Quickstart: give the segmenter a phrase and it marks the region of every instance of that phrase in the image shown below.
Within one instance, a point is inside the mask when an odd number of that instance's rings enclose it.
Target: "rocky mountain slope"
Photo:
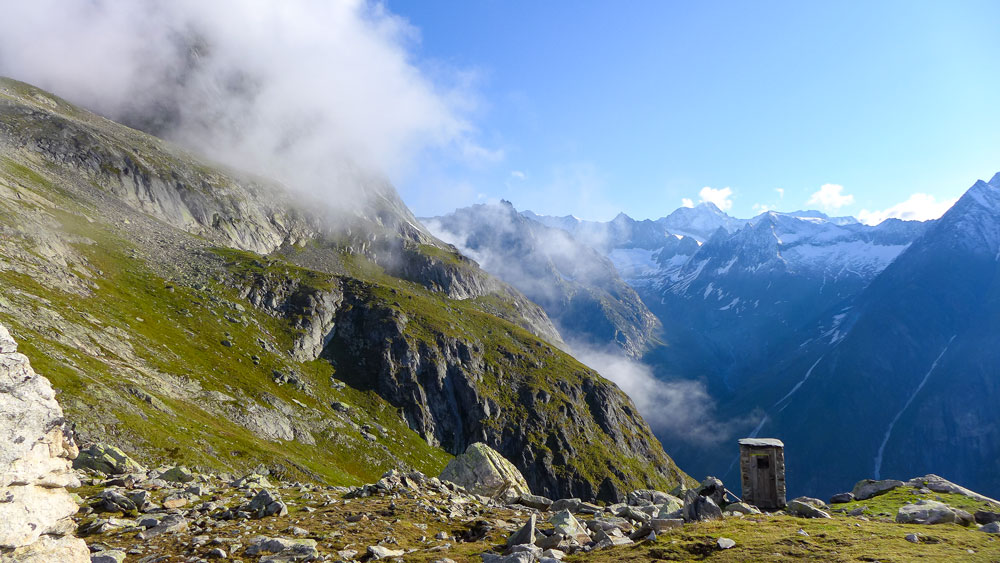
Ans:
[[[567,339],[590,346],[607,346],[612,344],[631,357],[641,356],[660,325],[631,287],[622,280],[610,261],[593,249],[577,241],[563,230],[547,227],[517,212],[509,202],[460,208],[447,215],[423,220],[432,232],[476,259],[484,269],[513,285],[542,307]]]
[[[889,475],[904,471],[934,470],[992,495],[1000,490],[1000,477],[991,469],[1000,449],[1000,426],[996,425],[995,406],[1000,398],[1000,383],[996,368],[1000,360],[991,343],[1000,335],[1000,303],[997,299],[1000,247],[1000,173],[989,182],[980,181],[861,292],[817,326],[748,386],[743,408],[750,399],[768,415],[761,433],[781,432],[785,442],[811,462],[809,486],[860,474]]]
[[[487,274],[426,232],[384,181],[360,175],[357,180],[372,197],[352,209],[338,211],[269,182],[201,161],[162,141],[103,119],[28,85],[4,79],[0,85],[0,316],[22,343],[21,349],[52,381],[83,440],[104,439],[146,456],[214,468],[250,468],[263,464],[277,474],[341,484],[361,482],[392,468],[414,468],[433,474],[471,442],[482,441],[502,452],[524,472],[535,492],[589,498],[636,486],[675,484],[685,478],[662,449],[629,400],[616,387],[560,351],[561,341],[545,313],[514,289]]]
[[[749,221],[746,225],[732,234],[722,229],[697,248],[689,244],[662,249],[657,256],[659,268],[637,283],[641,295],[661,319],[684,320],[665,326],[668,346],[657,351],[656,363],[667,366],[674,373],[695,374],[717,379],[722,389],[736,387],[745,370],[785,346],[799,332],[845,300],[857,295],[925,229],[927,224],[890,219],[874,227],[856,223],[841,223],[818,217],[768,212]]]

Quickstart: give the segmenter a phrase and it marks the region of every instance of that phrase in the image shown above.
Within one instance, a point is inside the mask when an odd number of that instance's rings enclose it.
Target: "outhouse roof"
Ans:
[[[745,438],[739,440],[739,444],[742,445],[754,447],[782,447],[784,446],[783,442],[777,439],[769,438]]]

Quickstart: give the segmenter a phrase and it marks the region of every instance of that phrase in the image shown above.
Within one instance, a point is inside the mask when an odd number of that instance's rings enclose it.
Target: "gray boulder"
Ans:
[[[882,480],[877,480],[866,479],[857,482],[852,490],[855,500],[865,500],[884,493],[904,485],[902,481],[890,479]]]
[[[156,525],[141,532],[135,537],[140,540],[146,540],[168,533],[176,533],[188,530],[188,522],[184,517],[178,514],[169,514],[161,520]]]
[[[580,498],[571,498],[567,499],[561,499],[554,501],[550,508],[554,512],[559,512],[564,510],[568,510],[574,513],[578,512],[582,502]]]
[[[0,500],[0,562],[37,563],[56,561],[63,563],[89,563],[90,555],[85,543],[71,534],[76,527],[71,518],[79,508],[65,488],[80,485],[71,468],[71,462],[79,452],[68,429],[50,382],[33,371],[27,357],[17,352],[17,345],[4,326],[0,324]]]
[[[831,515],[825,511],[826,505],[820,500],[808,497],[799,497],[788,502],[786,508],[787,512],[795,516],[806,518],[821,518],[830,519]]]
[[[1000,513],[996,512],[986,511],[978,511],[974,514],[975,522],[983,525],[987,524],[1000,521]]]
[[[126,559],[126,552],[119,550],[105,550],[96,553],[91,556],[90,563],[123,563]]]
[[[850,502],[855,500],[854,494],[851,492],[844,493],[840,493],[833,495],[830,499],[830,504],[840,504]]]
[[[375,545],[377,546],[368,546],[367,551],[368,556],[373,560],[379,560],[394,557],[401,557],[406,554],[404,550],[394,549]]]
[[[544,511],[549,509],[552,505],[554,501],[542,496],[523,493],[515,500],[515,503],[531,508]]]
[[[920,488],[926,488],[934,492],[945,493],[959,494],[990,505],[1000,510],[1000,501],[985,496],[960,486],[941,477],[933,474],[929,474],[922,477],[912,479],[907,482],[908,485]]]
[[[659,505],[659,509],[656,518],[664,519],[675,518],[679,518],[683,508],[683,501],[680,499],[671,495],[666,495],[666,499],[663,503]]]
[[[91,556],[90,563],[123,563],[126,558],[126,552],[119,550],[106,550],[95,553]]]
[[[279,516],[288,514],[286,505],[273,493],[267,489],[261,489],[251,500],[246,506],[245,510],[253,514],[258,518],[260,518],[277,515]]]
[[[705,478],[695,490],[702,496],[710,498],[717,506],[721,507],[726,504],[725,497],[725,487],[722,481],[718,478],[709,476]]]
[[[159,478],[169,482],[183,483],[187,483],[195,480],[195,477],[193,473],[185,467],[181,466],[176,466],[169,469],[160,475]]]
[[[507,547],[524,544],[534,544],[536,540],[536,515],[532,514],[530,517],[528,522],[520,529],[509,537],[506,543]]]
[[[924,524],[931,525],[931,524],[952,523],[957,522],[960,518],[956,510],[945,504],[937,501],[927,500],[920,500],[915,503],[902,506],[898,511],[896,517],[896,523]]]
[[[246,555],[257,555],[271,553],[306,558],[319,556],[316,548],[317,542],[311,539],[299,539],[277,538],[258,536],[251,539],[246,550]]]
[[[726,511],[735,513],[748,515],[755,514],[761,514],[760,510],[753,506],[743,502],[738,502],[726,505]]]
[[[538,558],[533,553],[525,552],[520,552],[507,555],[498,555],[490,553],[484,553],[480,556],[483,562],[484,563],[534,563],[538,562]]]
[[[979,527],[979,531],[982,532],[992,534],[1000,534],[1000,522],[993,522]]]
[[[686,522],[693,522],[719,519],[723,517],[722,510],[710,497],[700,495],[697,489],[690,489],[685,494],[682,516]]]
[[[99,471],[106,474],[115,474],[144,473],[146,469],[118,448],[107,444],[94,443],[81,450],[78,456],[73,462],[73,467],[79,469],[89,469]]]
[[[99,494],[100,501],[94,506],[95,509],[105,512],[131,512],[137,510],[137,506],[132,500],[121,493],[113,489],[106,489]]]
[[[586,528],[567,510],[554,514],[549,521],[554,526],[555,534],[560,534],[570,539],[572,539],[582,544],[588,543],[591,539]]]
[[[452,459],[439,476],[441,480],[453,482],[463,487],[471,493],[493,498],[515,499],[522,494],[532,494],[523,476],[517,468],[500,454],[485,444],[477,442],[469,446],[464,453]]]

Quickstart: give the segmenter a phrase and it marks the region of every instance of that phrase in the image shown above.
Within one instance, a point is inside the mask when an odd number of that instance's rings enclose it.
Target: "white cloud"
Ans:
[[[692,208],[694,207],[694,203],[692,199],[690,198],[682,198],[682,205],[683,207]]]
[[[526,174],[522,171],[516,170],[514,170],[510,172],[510,176],[513,178],[520,180],[525,180],[526,178]]]
[[[758,213],[764,213],[771,210],[771,208],[768,204],[755,203],[752,207],[753,210]]]
[[[870,225],[876,225],[888,218],[896,218],[904,220],[915,220],[922,221],[939,218],[958,200],[953,199],[938,201],[933,195],[922,193],[914,193],[906,200],[883,210],[869,211],[865,209],[859,212],[858,219],[863,223]]]
[[[823,184],[817,192],[813,193],[807,203],[809,205],[817,204],[825,210],[835,210],[854,202],[854,196],[850,194],[843,194],[843,186],[835,184]]]
[[[784,198],[785,190],[782,188],[775,188],[775,190],[779,195],[779,199],[783,199]]]
[[[0,28],[0,74],[30,82],[110,117],[155,129],[157,133],[230,165],[273,176],[294,187],[310,190],[331,199],[349,200],[349,165],[371,172],[407,176],[427,152],[468,165],[504,159],[503,152],[478,145],[469,117],[477,108],[474,74],[437,66],[429,73],[414,54],[419,41],[418,31],[379,2],[360,0],[333,2],[322,0],[172,0],[168,2],[33,0],[29,2],[4,2]]]
[[[733,194],[732,188],[727,187],[716,189],[706,186],[699,191],[700,202],[710,202],[714,204],[721,210],[726,211],[732,208],[733,203],[731,197]]]
[[[716,404],[703,383],[689,380],[678,380],[666,381],[657,379],[649,365],[624,357],[620,352],[611,350],[599,350],[578,342],[571,342],[572,353],[578,360],[594,369],[613,382],[624,392],[629,395],[644,418],[656,434],[694,444],[716,444],[727,441],[740,426],[745,425],[747,421],[742,419],[725,420],[717,417]]]

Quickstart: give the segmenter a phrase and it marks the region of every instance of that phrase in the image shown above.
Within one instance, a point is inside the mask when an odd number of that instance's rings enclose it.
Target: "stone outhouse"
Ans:
[[[743,501],[762,509],[780,509],[786,505],[785,468],[782,442],[776,439],[756,438],[739,439]]]

